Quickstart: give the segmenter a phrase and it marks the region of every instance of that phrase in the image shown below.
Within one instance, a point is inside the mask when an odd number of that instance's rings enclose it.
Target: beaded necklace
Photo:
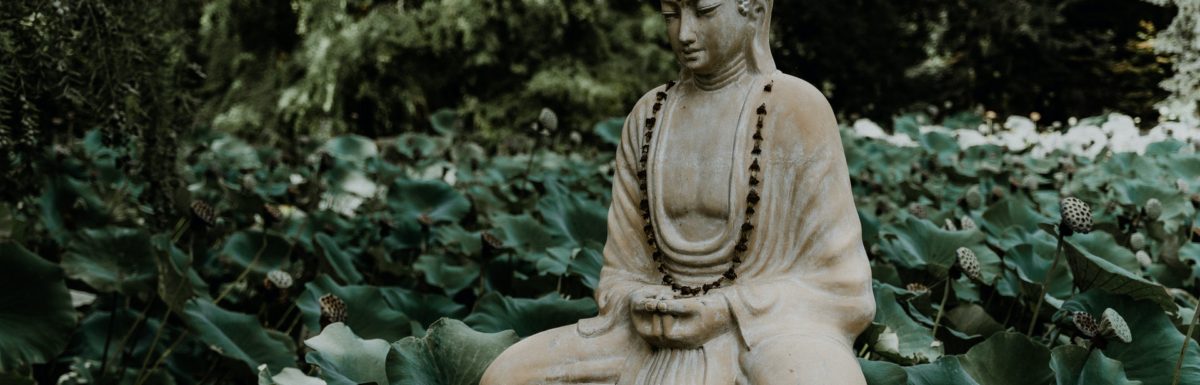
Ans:
[[[740,236],[733,253],[731,266],[719,277],[711,282],[698,286],[689,286],[678,283],[663,264],[665,256],[657,242],[656,235],[650,215],[650,208],[647,190],[647,166],[650,144],[658,117],[669,90],[677,83],[670,81],[663,90],[657,93],[652,115],[645,120],[645,130],[637,174],[639,190],[641,194],[640,211],[645,224],[643,229],[647,239],[647,243],[652,253],[652,258],[657,264],[657,270],[663,274],[662,284],[671,286],[672,290],[684,296],[693,296],[699,294],[704,294],[713,289],[721,287],[723,282],[732,283],[737,277],[736,268],[742,263],[742,259],[749,246],[749,239],[754,227],[751,221],[755,212],[755,207],[761,198],[758,191],[761,181],[759,177],[761,167],[759,161],[761,154],[762,131],[767,110],[765,102],[757,108],[757,122],[753,137],[752,161],[749,167],[749,189],[746,199],[747,204],[745,220],[740,228]],[[772,92],[773,82],[764,85],[764,92],[768,93]]]

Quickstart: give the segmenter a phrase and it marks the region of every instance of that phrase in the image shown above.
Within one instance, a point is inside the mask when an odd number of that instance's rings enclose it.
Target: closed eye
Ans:
[[[700,15],[709,15],[722,5],[723,5],[723,2],[717,2],[707,5],[699,4],[697,10]]]

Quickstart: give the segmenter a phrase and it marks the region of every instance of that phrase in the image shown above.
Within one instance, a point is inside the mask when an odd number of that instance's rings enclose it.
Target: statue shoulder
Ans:
[[[773,113],[778,114],[787,121],[794,122],[794,128],[809,134],[816,134],[820,133],[837,135],[837,122],[830,104],[823,94],[812,84],[797,77],[777,72],[773,77],[772,95],[769,102],[775,105]]]
[[[630,115],[636,115],[643,111],[648,112],[652,109],[654,104],[667,96],[663,93],[667,92],[675,86],[675,82],[672,81],[653,88],[642,95],[636,103]]]

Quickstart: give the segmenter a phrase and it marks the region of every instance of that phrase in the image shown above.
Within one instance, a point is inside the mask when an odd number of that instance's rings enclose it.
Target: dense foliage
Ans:
[[[410,134],[373,140],[352,134],[300,149],[308,156],[290,159],[279,149],[213,130],[182,142],[188,156],[187,185],[173,192],[190,204],[171,230],[144,227],[148,212],[129,191],[144,191],[149,184],[114,167],[126,149],[105,145],[98,130],[63,149],[39,199],[0,207],[5,270],[4,327],[0,365],[21,375],[35,362],[33,376],[70,382],[194,383],[217,379],[243,382],[259,372],[262,383],[283,383],[308,375],[333,383],[473,383],[494,356],[519,338],[595,314],[590,295],[599,278],[613,148],[559,152],[544,149],[510,156],[495,154],[457,135],[458,115],[445,110],[429,119],[437,134]],[[1179,361],[1184,383],[1200,382],[1200,344],[1183,339],[1195,312],[1199,260],[1200,158],[1193,143],[1168,140],[1149,145],[1143,153],[1103,153],[1096,158],[1060,150],[1038,157],[994,145],[964,146],[945,129],[922,127],[923,115],[900,118],[892,128],[918,145],[901,146],[844,132],[844,140],[874,275],[878,311],[873,327],[855,344],[872,384],[952,384],[967,378],[994,384],[1095,383],[1077,378],[1127,379],[1144,383],[1169,383]],[[1128,343],[1107,334],[1090,337],[1071,321],[1075,310],[1100,318],[1111,307],[1126,321],[1132,338]],[[1059,207],[1062,196],[1074,196],[1091,206],[1094,231],[1066,234]],[[614,145],[621,120],[596,125],[593,133]],[[24,247],[45,234],[51,240],[35,253]],[[981,125],[979,119],[961,116],[946,125]]]
[[[493,357],[520,338],[594,314],[614,150],[622,116],[642,91],[675,75],[658,14],[644,4],[550,0],[336,0],[167,2],[58,0],[4,2],[0,12],[0,229],[0,382],[135,384],[282,383],[473,384]],[[1187,339],[1196,320],[1200,251],[1200,159],[1195,138],[1159,130],[1142,137],[1129,117],[1104,117],[1057,125],[1045,123],[1115,108],[1143,116],[1168,91],[1186,98],[1196,78],[1170,72],[1193,67],[1194,17],[1170,17],[1195,1],[1116,2],[1112,1],[868,2],[777,0],[775,31],[779,65],[824,89],[842,115],[884,116],[911,109],[875,134],[845,126],[843,139],[875,279],[877,319],[854,346],[872,384],[1143,384],[1200,383],[1200,345]],[[1065,234],[1059,205],[1064,196],[1078,197],[1093,210],[1094,231]],[[948,112],[979,107],[1020,115],[1041,111],[1045,120],[1001,127],[990,114]],[[1125,321],[1131,340],[1116,334],[1109,308]],[[1154,40],[1171,22],[1170,44]],[[1082,313],[1095,319],[1098,330],[1087,329]],[[1134,136],[1098,128],[1118,125]]]

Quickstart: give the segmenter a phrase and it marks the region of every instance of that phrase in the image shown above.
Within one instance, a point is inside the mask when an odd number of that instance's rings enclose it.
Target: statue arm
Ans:
[[[637,176],[637,165],[642,139],[642,124],[653,100],[653,95],[663,87],[659,87],[645,95],[636,105],[625,121],[615,160],[611,203],[608,218],[608,234],[603,254],[604,261],[595,295],[600,312],[599,316],[579,322],[579,330],[584,336],[602,333],[621,322],[629,322],[629,299],[634,291],[657,285],[652,281],[653,273],[643,228],[644,224],[638,206],[641,199]]]
[[[746,342],[751,345],[780,332],[774,326],[805,324],[812,332],[831,337],[849,344],[872,320],[875,308],[871,287],[870,266],[861,240],[861,226],[854,203],[844,152],[835,117],[828,103],[820,92],[806,82],[784,75],[777,82],[779,95],[774,95],[773,121],[768,137],[776,152],[790,152],[796,155],[797,163],[779,162],[766,179],[769,183],[782,183],[773,198],[778,209],[770,211],[770,223],[775,232],[760,246],[771,251],[769,260],[752,262],[747,273],[755,278],[742,280],[725,292]]]

